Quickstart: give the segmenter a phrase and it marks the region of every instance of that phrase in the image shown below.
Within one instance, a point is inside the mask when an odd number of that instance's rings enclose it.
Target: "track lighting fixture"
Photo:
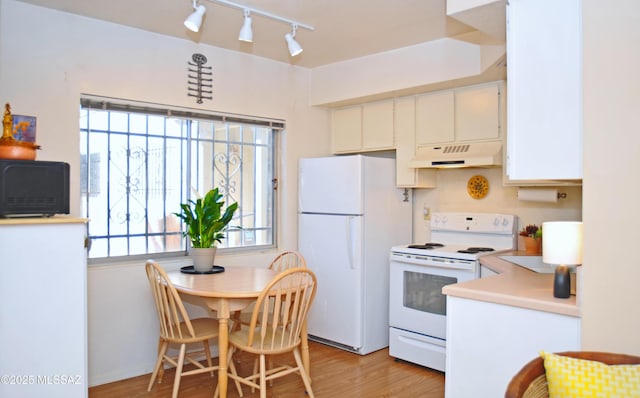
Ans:
[[[244,9],[244,22],[242,27],[240,31],[238,39],[245,42],[253,42],[252,21],[249,9]]]
[[[290,33],[286,33],[285,35],[285,39],[287,43],[289,52],[291,56],[295,56],[301,53],[303,50],[299,43],[294,39],[297,30],[297,26],[296,24],[292,24],[292,32]]]
[[[194,12],[190,15],[187,18],[184,22],[185,27],[190,30],[194,32],[198,32],[201,26],[203,17],[207,9],[202,5],[197,6],[196,0],[193,0],[193,4]]]
[[[210,2],[223,4],[244,10],[244,21],[238,37],[239,41],[253,42],[252,21],[251,14],[256,14],[292,25],[292,32],[285,34],[285,39],[288,45],[289,53],[293,56],[300,54],[303,50],[299,43],[294,38],[298,28],[304,28],[313,31],[313,27],[308,25],[257,9],[233,2],[229,0],[209,0]],[[186,19],[184,23],[187,28],[194,32],[198,32],[202,23],[202,19],[206,11],[204,5],[197,5],[196,0],[192,0],[194,12]]]

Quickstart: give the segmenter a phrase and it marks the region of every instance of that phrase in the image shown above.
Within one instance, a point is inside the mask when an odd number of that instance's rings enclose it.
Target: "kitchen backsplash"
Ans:
[[[470,168],[463,169],[439,170],[438,175],[438,187],[434,189],[413,189],[414,206],[413,235],[413,242],[430,242],[429,220],[424,217],[424,207],[429,208],[429,213],[446,211],[451,212],[490,212],[512,214],[518,215],[518,230],[529,223],[538,225],[546,221],[582,220],[582,187],[578,186],[566,187],[559,187],[557,192],[566,193],[566,198],[559,199],[557,203],[520,201],[517,197],[518,187],[504,187],[502,181],[502,168]],[[476,175],[484,176],[489,181],[489,189],[487,195],[481,199],[474,199],[467,192],[467,183],[469,179]]]

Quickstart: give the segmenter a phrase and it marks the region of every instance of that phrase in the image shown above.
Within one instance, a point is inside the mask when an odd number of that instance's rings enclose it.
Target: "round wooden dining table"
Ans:
[[[227,366],[229,327],[229,320],[233,312],[241,310],[245,308],[255,301],[265,287],[279,273],[274,270],[259,267],[227,266],[223,272],[211,274],[191,274],[183,273],[178,270],[167,273],[176,290],[182,294],[198,297],[203,300],[206,306],[213,311],[213,315],[219,320],[219,378],[218,385],[221,398],[226,398],[228,381]],[[304,366],[309,373],[309,356],[306,326],[303,331],[301,348]]]

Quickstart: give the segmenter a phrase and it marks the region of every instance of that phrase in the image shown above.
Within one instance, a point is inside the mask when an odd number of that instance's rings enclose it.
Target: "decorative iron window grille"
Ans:
[[[91,243],[89,258],[99,258],[185,252],[188,244],[182,233],[184,226],[174,213],[179,211],[179,204],[203,195],[211,188],[218,187],[227,203],[239,202],[239,208],[230,224],[231,228],[219,248],[224,250],[275,246],[275,233],[276,134],[285,127],[281,121],[253,118],[137,103],[87,96],[81,99],[80,118],[82,215],[89,218],[88,233]]]

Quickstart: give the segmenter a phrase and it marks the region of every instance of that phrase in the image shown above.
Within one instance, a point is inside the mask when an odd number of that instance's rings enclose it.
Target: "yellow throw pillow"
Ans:
[[[608,398],[640,398],[640,365],[608,365],[597,361],[585,360],[553,354],[542,351],[540,355],[544,359],[544,363],[550,398],[585,398],[589,397]]]

